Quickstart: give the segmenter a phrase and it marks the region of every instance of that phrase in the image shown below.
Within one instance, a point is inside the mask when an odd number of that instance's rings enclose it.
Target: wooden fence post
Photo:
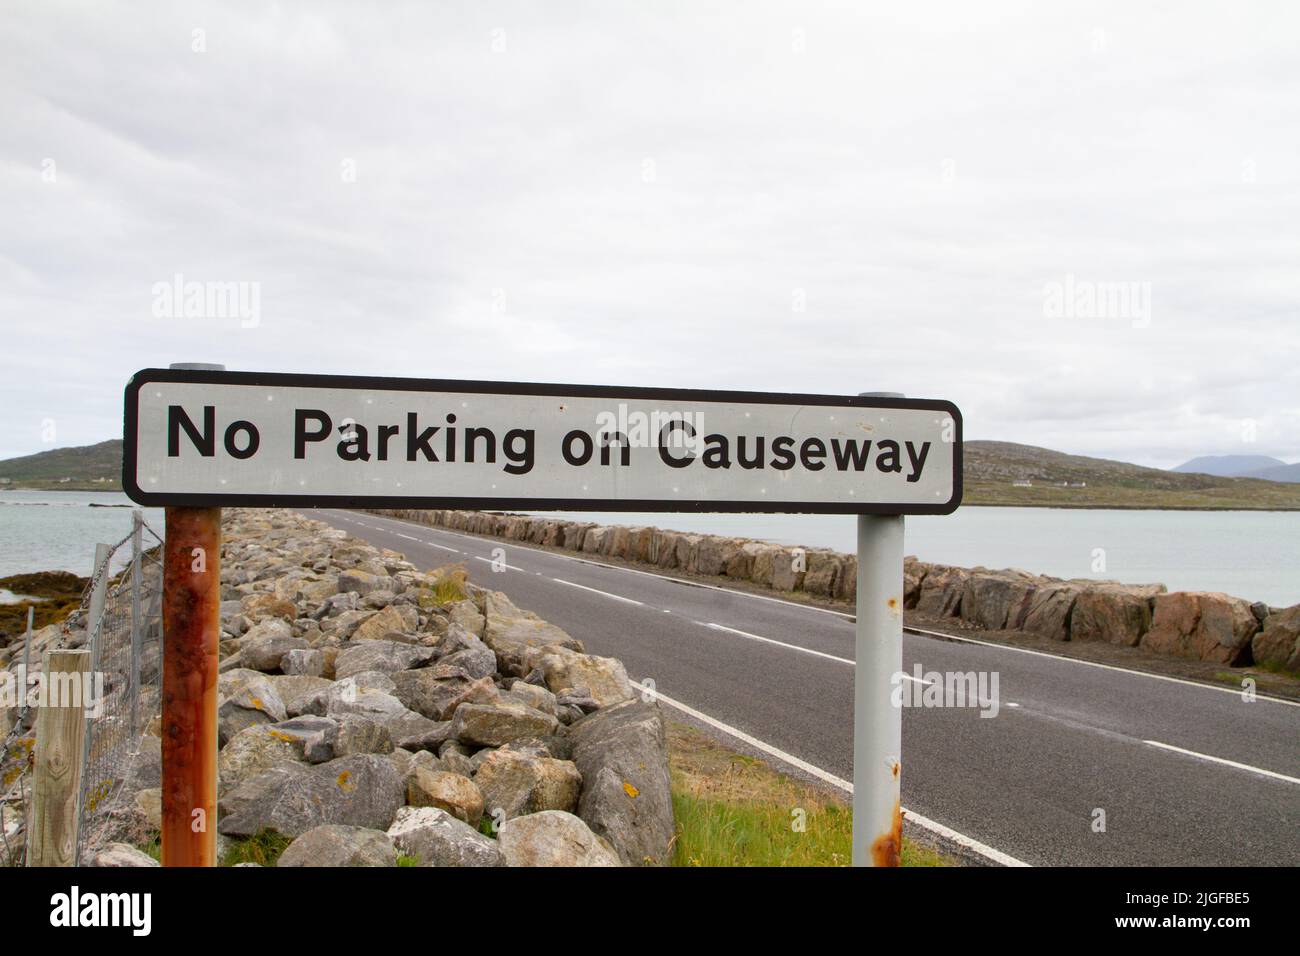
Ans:
[[[87,710],[92,702],[90,683],[90,650],[49,650],[45,656],[42,676],[44,701],[37,714],[32,815],[28,833],[27,866],[75,866],[77,861],[79,799],[83,772],[83,749]]]

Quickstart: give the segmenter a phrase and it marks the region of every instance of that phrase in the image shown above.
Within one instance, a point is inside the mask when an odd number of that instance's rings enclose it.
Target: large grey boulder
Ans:
[[[533,613],[519,609],[501,592],[488,591],[484,596],[485,617],[484,642],[495,653],[501,673],[522,677],[532,668],[524,662],[524,653],[531,648],[558,645],[580,652],[584,650],[582,644],[558,627],[543,620]]]
[[[247,837],[266,827],[285,835],[296,837],[317,826],[328,823],[343,824],[386,830],[392,822],[404,799],[402,776],[390,760],[383,756],[367,754],[340,758],[318,765],[280,766],[257,775],[221,797],[219,832],[228,836]]]
[[[395,688],[393,693],[406,707],[434,720],[443,720],[448,718],[453,702],[457,700],[469,684],[468,675],[450,675],[440,668],[423,668],[395,673],[393,677]]]
[[[279,618],[268,618],[252,627],[240,640],[240,658],[243,666],[250,669],[270,673],[280,672],[284,654],[293,649],[309,649],[309,644],[305,639],[293,636],[289,623]]]
[[[397,640],[414,643],[408,636],[418,628],[419,616],[417,609],[410,605],[394,605],[386,606],[365,619],[352,632],[351,637],[352,641],[383,640]]]
[[[522,752],[502,749],[488,752],[478,765],[473,780],[482,794],[484,810],[496,819],[507,818],[549,810],[574,811],[577,807],[583,779],[573,762]]]
[[[304,759],[302,738],[276,728],[274,724],[250,727],[239,732],[220,751],[218,757],[218,778],[222,788],[238,788],[241,784],[263,772],[276,767],[302,763]]]
[[[574,761],[584,781],[577,813],[596,833],[610,841],[623,862],[630,865],[667,864],[674,831],[674,822],[664,722],[658,704],[630,701],[597,711],[573,723],[568,730]]]
[[[456,708],[452,721],[451,735],[454,739],[471,745],[497,747],[521,737],[546,736],[556,733],[558,725],[556,718],[521,703],[505,701],[495,704],[462,704]]]
[[[322,763],[344,754],[335,752],[335,742],[340,721],[330,718],[308,715],[304,715],[271,725],[268,729],[291,741],[299,751],[302,759],[309,763]]]
[[[335,682],[323,677],[304,675],[285,675],[269,677],[288,717],[295,717],[306,714],[324,715],[326,695]]]
[[[484,809],[484,796],[474,781],[459,774],[414,765],[411,773],[407,778],[407,804],[414,807],[431,806],[444,810],[472,826],[477,826]]]
[[[281,671],[287,675],[316,676],[323,676],[325,660],[323,652],[315,649],[293,649],[286,652],[281,659]]]
[[[1007,628],[1036,633],[1056,640],[1065,641],[1070,639],[1071,617],[1081,586],[1077,583],[1045,580],[1022,600],[1006,623]]]
[[[101,850],[97,852],[93,858],[91,865],[98,867],[155,867],[160,866],[159,862],[133,846],[122,843],[110,843]]]
[[[285,720],[288,715],[285,705],[271,679],[261,672],[245,668],[234,668],[218,675],[218,729],[219,745],[223,746],[234,736],[248,727]]]
[[[501,827],[497,841],[506,865],[530,867],[615,867],[621,865],[618,855],[578,817],[566,812],[552,810],[509,819]]]
[[[391,838],[384,831],[345,825],[327,824],[311,829],[295,839],[283,852],[277,863],[277,867],[382,867],[395,866],[397,853]]]
[[[497,842],[478,832],[467,824],[443,810],[433,807],[403,807],[396,813],[396,818],[387,832],[400,852],[416,858],[421,866],[461,866],[490,867],[504,865]]]
[[[397,697],[373,686],[366,686],[359,676],[337,681],[326,693],[324,715],[336,717],[346,714],[358,714],[372,717],[380,721],[406,713],[407,709]]]
[[[387,754],[393,750],[392,737],[388,726],[369,717],[359,714],[343,714],[337,720],[337,727],[333,741],[334,756],[339,757],[365,753]]]
[[[472,678],[477,679],[489,677],[497,671],[497,662],[495,654],[483,642],[475,640],[472,645],[442,657],[439,662],[441,666],[462,668]]]
[[[441,744],[451,738],[452,726],[450,721],[435,721],[413,711],[406,710],[399,714],[384,716],[382,721],[395,745],[411,751],[436,751]]]
[[[964,569],[945,566],[932,566],[921,581],[915,608],[919,613],[939,617],[957,616],[960,612],[967,577],[969,572]]]
[[[565,647],[549,647],[526,655],[527,662],[541,670],[547,688],[556,694],[579,687],[587,688],[589,695],[601,708],[632,699],[635,695],[622,662],[613,657],[602,657],[575,652]]]
[[[397,672],[422,666],[434,658],[436,652],[428,647],[386,640],[373,640],[340,649],[334,663],[335,679],[344,679],[367,671]]]
[[[339,574],[337,581],[337,592],[354,592],[362,596],[369,594],[374,591],[391,587],[391,580],[385,575],[373,574],[360,569],[348,569]]]
[[[1175,592],[1156,596],[1151,627],[1141,638],[1141,646],[1155,653],[1236,666],[1250,663],[1252,640],[1259,629],[1259,623],[1248,601],[1219,592]]]
[[[1255,665],[1269,665],[1300,674],[1300,604],[1288,608],[1275,610],[1266,613],[1262,628],[1252,639],[1252,654]]]
[[[1152,625],[1153,605],[1154,597],[1165,590],[1163,585],[1143,586],[1102,582],[1083,588],[1076,598],[1070,620],[1070,641],[1102,641],[1135,647]]]
[[[1038,578],[1026,572],[1014,570],[990,571],[977,567],[967,575],[960,604],[960,615],[963,620],[990,630],[1002,630],[1008,626],[1008,621],[1034,590],[1038,583]]]

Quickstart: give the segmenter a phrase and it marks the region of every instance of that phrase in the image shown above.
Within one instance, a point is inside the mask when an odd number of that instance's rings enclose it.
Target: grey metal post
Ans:
[[[901,758],[901,708],[893,704],[894,676],[902,671],[904,520],[902,515],[859,515],[857,522],[857,556],[854,723],[852,862],[854,866],[898,866],[901,849],[902,825],[900,796]],[[904,397],[899,393],[862,393],[864,397]]]
[[[142,510],[134,509],[132,519],[131,617],[130,693],[131,697],[130,730],[130,745],[133,749],[138,732],[138,710],[140,691],[140,661],[142,649],[142,611],[141,602],[142,580],[142,532],[144,520]]]

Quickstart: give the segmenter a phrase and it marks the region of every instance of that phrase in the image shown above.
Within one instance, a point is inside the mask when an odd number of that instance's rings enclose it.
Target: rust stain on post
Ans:
[[[903,817],[900,804],[896,802],[893,814],[893,822],[890,832],[880,836],[872,843],[871,850],[873,865],[879,867],[896,867],[900,865],[900,859],[902,839]],[[895,777],[899,768],[895,764]]]
[[[220,580],[220,508],[166,508],[163,611],[162,790],[162,862],[164,866],[215,866],[217,767],[217,701]]]

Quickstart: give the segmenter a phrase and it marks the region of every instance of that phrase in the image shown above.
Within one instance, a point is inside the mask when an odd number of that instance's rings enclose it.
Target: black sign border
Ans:
[[[960,410],[947,400],[613,386],[602,386],[309,374],[150,368],[136,372],[124,390],[123,490],[132,501],[148,507],[199,507],[386,508],[597,512],[944,515],[959,508],[963,494],[963,425]],[[143,491],[137,484],[138,393],[145,384],[164,382],[427,392],[443,392],[696,402],[809,405],[851,408],[893,408],[947,412],[955,424],[953,494],[947,502],[932,504],[831,504],[812,502],[781,502],[779,508],[752,501],[681,501],[572,498],[442,497],[260,494],[162,494]]]

